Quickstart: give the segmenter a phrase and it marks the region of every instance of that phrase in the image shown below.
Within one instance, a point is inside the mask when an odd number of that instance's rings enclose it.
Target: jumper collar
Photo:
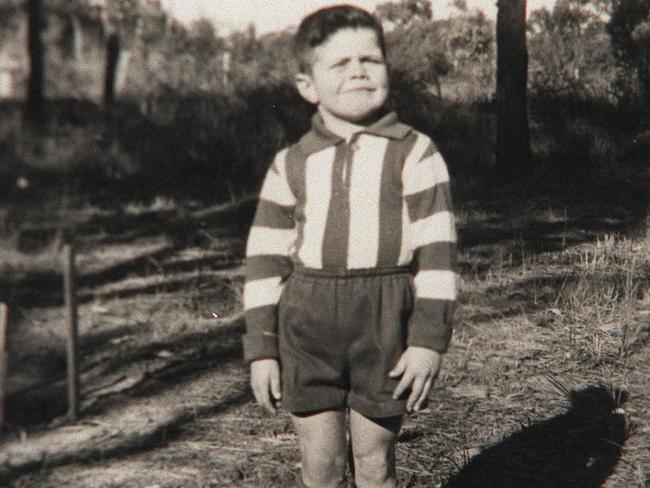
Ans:
[[[307,155],[312,154],[345,141],[343,137],[336,135],[324,126],[321,116],[317,112],[311,117],[312,129],[300,139],[298,143],[303,153]],[[402,140],[412,131],[410,127],[399,122],[395,112],[389,112],[376,122],[360,131],[358,134],[368,134],[386,138]]]

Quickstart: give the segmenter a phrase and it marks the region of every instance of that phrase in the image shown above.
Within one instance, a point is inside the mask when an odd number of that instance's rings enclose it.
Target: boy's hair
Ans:
[[[308,72],[312,63],[311,54],[314,49],[325,42],[331,36],[340,30],[347,28],[366,28],[374,31],[379,45],[384,56],[386,55],[385,44],[382,25],[373,15],[360,8],[348,5],[339,5],[318,10],[303,19],[294,37],[294,45],[295,55],[299,64],[300,72]]]

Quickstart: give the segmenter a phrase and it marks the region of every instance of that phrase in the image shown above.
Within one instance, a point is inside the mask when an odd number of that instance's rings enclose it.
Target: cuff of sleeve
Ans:
[[[278,358],[277,314],[277,309],[275,305],[269,305],[255,308],[245,311],[246,329],[246,333],[243,337],[244,360],[248,363],[257,359],[274,358]]]
[[[244,361],[248,364],[255,360],[273,358],[279,358],[278,345],[278,339],[276,335],[271,335],[247,334],[243,336],[243,341]]]
[[[454,306],[453,302],[438,300],[426,300],[427,303],[419,303],[416,299],[415,309],[409,321],[408,332],[407,345],[412,346],[423,347],[434,350],[440,353],[447,352],[453,331],[451,320]]]

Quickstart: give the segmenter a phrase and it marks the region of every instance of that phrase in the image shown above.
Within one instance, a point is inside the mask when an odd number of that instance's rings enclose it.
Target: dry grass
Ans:
[[[650,256],[650,235],[627,236],[624,232],[580,227],[583,216],[570,207],[539,203],[506,214],[497,208],[478,211],[466,207],[460,214],[462,293],[454,341],[426,411],[407,418],[397,448],[399,478],[404,487],[478,488],[482,487],[519,488],[606,487],[647,488],[650,471],[650,347],[648,276]],[[90,486],[99,487],[133,486],[188,487],[269,487],[290,485],[298,478],[299,462],[296,441],[286,412],[270,418],[254,405],[245,387],[247,372],[239,359],[211,365],[199,345],[212,342],[213,315],[234,317],[241,308],[241,269],[238,262],[223,270],[211,270],[200,257],[229,251],[215,236],[207,248],[187,245],[158,260],[163,273],[134,269],[135,274],[116,277],[88,288],[96,297],[81,307],[82,331],[94,339],[87,361],[118,354],[125,359],[116,371],[159,370],[168,360],[180,361],[185,374],[163,380],[180,391],[190,382],[192,361],[199,359],[217,384],[231,385],[240,400],[219,404],[184,423],[144,451],[22,475],[12,480],[12,487]],[[25,341],[58,333],[59,329],[44,325],[61,320],[59,307],[24,311]],[[120,243],[105,246],[92,239],[83,262],[94,263],[101,252],[119,256]],[[134,207],[130,213],[169,212],[171,203],[160,201],[144,208]],[[133,389],[156,403],[161,386]],[[197,235],[221,236],[219,228],[197,229]],[[140,252],[149,250],[152,240],[140,240]],[[123,253],[135,252],[125,240]]]

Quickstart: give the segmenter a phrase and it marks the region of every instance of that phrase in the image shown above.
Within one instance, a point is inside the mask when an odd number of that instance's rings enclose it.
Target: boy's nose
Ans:
[[[367,74],[364,66],[360,59],[352,59],[349,66],[350,68],[350,75],[354,77],[365,77]]]

